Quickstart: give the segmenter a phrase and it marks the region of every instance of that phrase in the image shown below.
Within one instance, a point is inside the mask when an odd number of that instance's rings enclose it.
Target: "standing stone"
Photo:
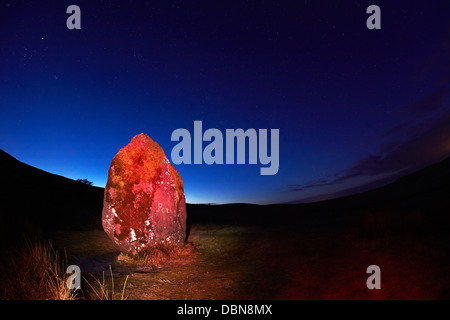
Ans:
[[[105,190],[102,217],[103,228],[110,238],[123,249],[135,253],[147,247],[159,244],[168,244],[179,245],[184,243],[186,234],[186,206],[182,180],[179,174],[170,163],[160,146],[144,133],[134,137],[129,144],[122,148],[113,159],[109,168],[107,184]]]

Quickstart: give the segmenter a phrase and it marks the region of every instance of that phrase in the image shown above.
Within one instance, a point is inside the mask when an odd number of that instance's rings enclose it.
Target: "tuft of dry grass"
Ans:
[[[127,252],[122,252],[117,258],[118,262],[125,264],[144,266],[162,265],[163,264],[175,260],[184,258],[190,256],[194,253],[194,247],[191,243],[187,243],[181,246],[178,246],[166,244],[159,244],[154,246],[148,247],[136,254],[134,254]]]
[[[121,293],[121,297],[117,298],[117,293],[115,292],[114,279],[111,266],[109,266],[110,268],[111,283],[109,287],[105,280],[105,275],[103,272],[102,281],[94,277],[93,277],[98,286],[97,290],[85,277],[84,279],[87,284],[91,290],[90,294],[90,298],[94,300],[126,300],[127,298],[125,295],[125,290],[128,278],[128,274],[123,285]]]
[[[32,242],[26,240],[26,246],[20,249],[17,253],[12,255],[10,264],[8,269],[3,271],[4,299],[27,300],[73,300],[76,296],[76,292],[71,290],[67,287],[67,280],[70,275],[66,273],[67,265],[67,259],[63,259],[53,247],[51,242],[42,242],[38,241]]]
[[[26,245],[10,253],[10,263],[5,269],[4,265],[0,273],[1,278],[0,282],[2,293],[1,299],[10,300],[73,300],[77,299],[122,300],[126,300],[125,289],[128,278],[127,276],[120,293],[115,292],[115,286],[111,268],[111,283],[105,280],[105,274],[101,280],[94,277],[94,283],[84,278],[84,282],[91,289],[87,291],[88,296],[87,298],[82,290],[70,290],[67,286],[67,281],[71,274],[66,273],[67,267],[67,257],[61,257],[59,253],[53,247],[51,241],[44,242],[38,241],[32,242],[26,239]]]

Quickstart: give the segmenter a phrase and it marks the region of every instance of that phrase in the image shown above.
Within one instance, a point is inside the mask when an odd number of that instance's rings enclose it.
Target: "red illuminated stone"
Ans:
[[[102,219],[103,228],[110,238],[123,249],[135,253],[147,247],[163,243],[177,245],[183,244],[186,236],[186,207],[182,179],[166,157],[162,148],[148,136],[143,133],[134,137],[131,142],[120,150],[113,159],[109,168],[107,184],[105,189]]]

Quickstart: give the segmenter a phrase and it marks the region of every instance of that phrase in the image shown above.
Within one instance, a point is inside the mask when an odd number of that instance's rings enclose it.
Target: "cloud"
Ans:
[[[443,103],[447,97],[450,91],[448,88],[444,87],[424,97],[413,103],[405,105],[401,107],[396,110],[399,117],[406,120],[417,119],[422,117],[426,117],[432,115],[437,112],[442,108]]]
[[[446,89],[441,89],[411,104],[399,108],[398,113],[401,117],[407,119],[384,134],[385,141],[380,145],[377,152],[366,156],[344,170],[335,173],[324,178],[315,179],[301,184],[292,184],[287,186],[289,191],[295,192],[304,191],[312,188],[335,185],[356,177],[372,177],[385,174],[405,174],[436,162],[450,156],[450,108],[448,99],[450,90]]]

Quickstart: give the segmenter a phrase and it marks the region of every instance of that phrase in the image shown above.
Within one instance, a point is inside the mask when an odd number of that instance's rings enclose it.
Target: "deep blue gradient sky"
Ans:
[[[280,129],[280,168],[277,175],[260,176],[259,165],[175,165],[183,178],[187,201],[214,203],[239,202],[265,203],[315,200],[359,191],[391,180],[397,176],[450,156],[450,5],[449,1],[249,1],[147,1],[42,1],[2,1],[0,5],[0,148],[26,163],[44,170],[71,178],[86,178],[103,187],[106,183],[108,167],[115,154],[137,134],[144,132],[161,145],[168,157],[176,143],[171,141],[171,133],[178,128],[185,128],[193,133],[194,120],[203,120],[203,129]],[[366,29],[366,7],[376,3],[381,7],[382,30]],[[68,30],[66,9],[71,3],[81,7],[81,30]]]

